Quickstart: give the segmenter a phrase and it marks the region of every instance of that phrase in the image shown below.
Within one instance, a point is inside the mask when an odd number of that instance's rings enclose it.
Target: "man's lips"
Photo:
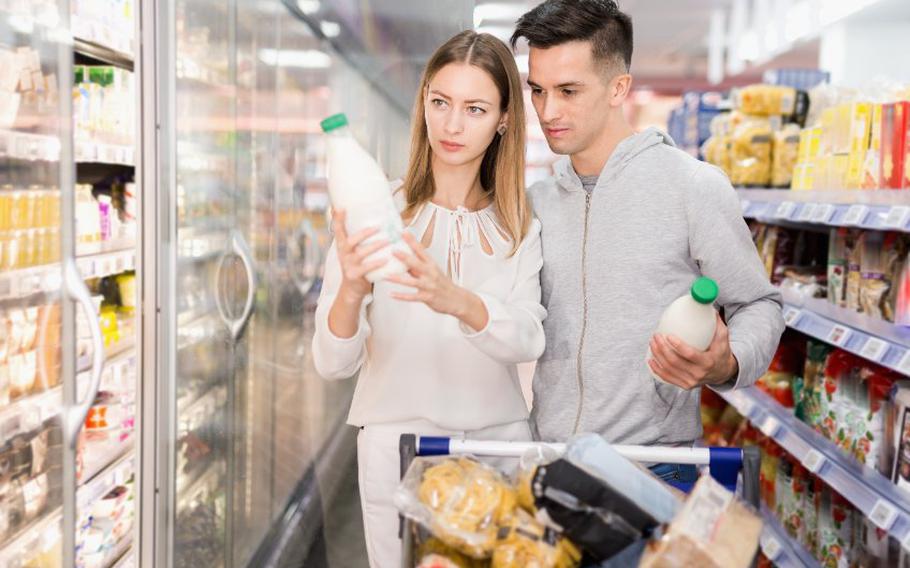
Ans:
[[[569,128],[557,127],[549,127],[545,129],[548,136],[554,137],[558,137],[568,132]]]

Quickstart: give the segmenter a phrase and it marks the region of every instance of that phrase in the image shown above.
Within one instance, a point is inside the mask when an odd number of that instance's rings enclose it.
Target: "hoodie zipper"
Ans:
[[[584,383],[582,371],[582,356],[586,333],[588,313],[587,282],[586,258],[589,220],[591,200],[591,192],[585,191],[585,216],[581,258],[582,278],[583,316],[576,362],[576,369],[579,397],[577,411],[573,431],[573,435],[578,433],[584,402]]]

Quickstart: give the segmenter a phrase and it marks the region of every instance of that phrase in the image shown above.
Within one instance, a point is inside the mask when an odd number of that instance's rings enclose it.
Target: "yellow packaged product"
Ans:
[[[872,129],[873,111],[873,104],[860,102],[849,105],[849,153],[845,183],[846,189],[860,189],[863,185],[866,157],[870,144],[870,133]]]
[[[796,111],[797,91],[791,87],[761,84],[756,84],[732,91],[735,108],[743,113],[762,116],[786,116],[791,115]]]
[[[800,129],[797,124],[787,124],[782,129],[775,131],[773,137],[771,186],[776,187],[789,187],[793,177],[799,149]]]
[[[861,189],[877,189],[881,187],[880,172],[881,157],[882,115],[882,104],[873,104],[870,131],[869,149],[866,153],[863,163],[863,169],[861,185]]]
[[[516,514],[500,529],[496,546],[493,552],[491,568],[575,568],[580,564],[581,552],[568,540],[559,536],[553,531],[545,527],[524,510],[518,510]]]
[[[771,180],[772,152],[772,130],[769,122],[760,118],[753,118],[745,121],[735,129],[731,138],[731,182],[737,186],[768,186]]]
[[[396,505],[402,513],[429,529],[432,534],[448,545],[475,558],[489,558],[495,544],[499,526],[507,521],[514,513],[517,506],[517,492],[499,472],[468,457],[437,460],[418,459],[413,462],[394,497]]]
[[[448,546],[440,540],[436,538],[429,538],[419,546],[415,555],[416,565],[417,568],[483,568],[489,565],[485,561],[476,559],[466,555]]]

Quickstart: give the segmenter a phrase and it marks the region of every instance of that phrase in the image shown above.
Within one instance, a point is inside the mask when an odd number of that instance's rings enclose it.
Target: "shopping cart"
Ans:
[[[742,499],[758,510],[760,506],[760,450],[756,447],[734,448],[711,447],[707,448],[613,445],[613,449],[629,460],[647,463],[659,463],[688,464],[708,467],[711,476],[729,490],[735,492],[740,481]],[[415,457],[458,455],[468,454],[480,457],[520,457],[528,451],[545,446],[561,455],[565,452],[566,444],[554,443],[483,441],[441,437],[418,436],[414,434],[404,434],[399,438],[400,474],[403,478]],[[403,516],[399,533],[402,542],[402,567],[409,568],[414,567],[414,533],[411,521]],[[672,484],[678,488],[687,490],[679,484]]]

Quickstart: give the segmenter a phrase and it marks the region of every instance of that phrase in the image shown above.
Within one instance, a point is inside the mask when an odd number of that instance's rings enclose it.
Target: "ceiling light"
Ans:
[[[321,69],[330,67],[331,63],[331,57],[322,51],[314,50],[288,50],[260,49],[259,54],[260,60],[267,64],[282,67],[294,67],[314,69]]]
[[[309,15],[317,13],[320,9],[320,0],[297,0],[296,4],[299,10],[305,15]]]
[[[494,3],[487,3],[476,6],[473,13],[474,27],[478,29],[484,21],[505,21],[512,23],[522,16],[528,8],[522,4]]]
[[[338,23],[330,21],[323,21],[320,25],[320,29],[325,36],[329,38],[333,38],[337,37],[340,33],[341,27]]]

